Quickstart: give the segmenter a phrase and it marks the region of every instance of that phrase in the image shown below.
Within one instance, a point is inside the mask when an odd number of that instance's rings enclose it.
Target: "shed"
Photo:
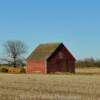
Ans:
[[[40,44],[31,54],[27,59],[27,73],[32,73],[36,72],[43,73],[60,72],[69,72],[74,73],[75,71],[75,61],[76,61],[74,57],[70,52],[64,45],[63,43],[50,43],[46,44]]]

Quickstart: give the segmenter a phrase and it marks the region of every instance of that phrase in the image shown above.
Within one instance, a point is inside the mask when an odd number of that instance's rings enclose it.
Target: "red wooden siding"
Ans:
[[[37,61],[33,60],[29,60],[28,62],[27,60],[27,73],[39,72],[40,73],[45,73],[46,69],[45,61],[43,60]]]

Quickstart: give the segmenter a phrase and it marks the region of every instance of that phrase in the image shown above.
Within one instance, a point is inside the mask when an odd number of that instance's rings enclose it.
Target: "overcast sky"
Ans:
[[[29,49],[27,55],[31,53],[31,52],[37,45],[41,43],[56,42],[63,42],[65,45],[72,53],[77,59],[82,59],[88,57],[100,58],[100,44],[99,46],[100,40],[100,0],[0,0],[0,58],[3,54],[3,48],[2,46],[5,41],[10,40],[21,40],[25,42],[28,45]]]

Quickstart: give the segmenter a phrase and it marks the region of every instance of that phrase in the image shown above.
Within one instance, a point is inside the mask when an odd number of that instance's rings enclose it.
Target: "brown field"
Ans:
[[[50,74],[52,75],[33,74],[8,74],[0,73],[0,100],[100,100],[100,69],[98,68],[92,68],[88,69],[84,68],[86,69],[77,69],[77,73],[75,75],[73,74],[56,75]]]

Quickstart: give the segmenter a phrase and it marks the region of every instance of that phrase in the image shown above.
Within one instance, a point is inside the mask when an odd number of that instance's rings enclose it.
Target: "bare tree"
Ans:
[[[20,64],[24,64],[23,63],[25,59],[24,57],[23,57],[26,52],[27,52],[27,48],[26,44],[21,41],[15,40],[17,41],[7,41],[4,45],[5,57],[2,59],[3,61],[8,63],[9,64],[13,65],[13,67],[15,67]]]

